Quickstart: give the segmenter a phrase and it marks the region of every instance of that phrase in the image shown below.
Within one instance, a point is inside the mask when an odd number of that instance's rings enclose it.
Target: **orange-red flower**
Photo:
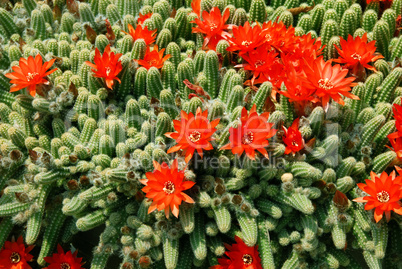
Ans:
[[[111,52],[110,45],[108,45],[101,56],[100,52],[96,47],[95,51],[94,64],[88,61],[84,62],[91,67],[95,77],[104,78],[107,86],[110,89],[112,89],[114,84],[114,80],[117,80],[120,84],[121,82],[117,76],[122,69],[122,65],[119,59],[122,54],[120,53],[115,54],[114,52]]]
[[[165,56],[163,56],[165,49],[158,50],[158,46],[156,44],[151,52],[149,47],[148,46],[145,54],[144,59],[135,60],[139,63],[138,64],[146,68],[147,70],[152,67],[155,67],[159,69],[163,67],[164,62],[171,57],[169,53]]]
[[[346,78],[348,71],[347,69],[341,69],[341,65],[336,65],[332,66],[332,62],[331,60],[324,62],[323,57],[319,57],[312,62],[311,63],[307,62],[304,66],[303,70],[305,74],[305,78],[308,84],[307,87],[315,88],[316,92],[315,93],[317,97],[321,99],[322,105],[326,109],[331,98],[336,102],[344,106],[344,101],[341,95],[345,96],[352,99],[359,100],[359,98],[351,93],[350,94],[351,88],[355,84],[351,83],[356,79],[354,77],[350,77]]]
[[[402,157],[402,137],[396,136],[394,135],[398,133],[393,133],[387,136],[391,144],[391,147],[387,146],[388,148],[392,150],[396,153],[398,158],[401,159]]]
[[[253,27],[251,27],[248,21],[243,26],[233,27],[233,37],[228,37],[228,41],[230,42],[230,46],[225,50],[230,51],[239,51],[240,56],[244,54],[253,50],[261,45],[265,40],[264,36],[261,35],[261,28],[258,24]]]
[[[277,129],[272,129],[273,124],[268,122],[269,113],[267,112],[260,115],[256,112],[256,107],[255,103],[248,114],[246,108],[243,108],[241,115],[241,124],[237,128],[231,127],[229,129],[230,136],[229,138],[230,142],[226,145],[220,148],[221,150],[226,149],[231,149],[232,153],[240,155],[245,151],[247,156],[251,159],[255,160],[255,149],[261,153],[268,159],[268,154],[265,148],[269,145],[268,139],[275,135]]]
[[[399,105],[395,103],[393,107],[393,112],[395,120],[396,121],[395,124],[397,131],[393,133],[388,135],[389,140],[390,139],[394,139],[400,137],[402,137],[402,106]]]
[[[146,178],[139,181],[146,186],[141,190],[146,193],[146,197],[153,201],[148,210],[148,214],[157,209],[159,211],[164,210],[166,217],[169,218],[170,210],[177,218],[179,214],[179,205],[184,201],[188,203],[194,203],[194,200],[189,196],[182,191],[184,191],[189,189],[195,185],[195,182],[191,181],[184,181],[184,171],[178,171],[178,162],[175,158],[170,169],[166,163],[162,163],[162,165],[155,161],[153,162],[155,169],[153,172],[146,172]]]
[[[20,58],[19,62],[19,66],[13,66],[11,70],[15,71],[4,75],[11,80],[10,82],[14,84],[10,89],[10,92],[18,91],[24,88],[28,88],[29,94],[34,97],[36,93],[36,87],[43,84],[48,85],[49,81],[45,77],[50,74],[51,74],[58,69],[56,68],[49,71],[47,70],[54,64],[55,58],[47,62],[43,63],[42,64],[43,60],[40,54],[36,54],[35,58],[29,55],[28,59]]]
[[[193,33],[201,33],[205,35],[204,42],[203,46],[208,46],[208,49],[215,50],[218,42],[222,39],[231,35],[224,30],[227,30],[231,27],[225,23],[229,19],[230,13],[229,9],[226,9],[223,15],[223,17],[218,7],[213,7],[209,14],[205,9],[202,13],[202,21],[198,17],[191,23],[196,23],[198,27],[193,27],[192,30]]]
[[[261,35],[264,37],[266,44],[273,47],[280,52],[291,52],[297,47],[298,43],[299,37],[295,36],[295,28],[292,27],[286,28],[286,25],[282,22],[277,23],[270,21],[266,23],[263,23]]]
[[[143,29],[142,25],[139,24],[134,30],[134,27],[130,24],[128,24],[128,28],[129,32],[128,33],[123,31],[125,33],[131,35],[134,41],[138,39],[142,39],[145,41],[146,45],[149,45],[155,42],[157,30],[150,31],[146,25]]]
[[[225,246],[228,251],[225,252],[225,255],[229,258],[222,258],[218,259],[219,265],[212,266],[210,269],[262,269],[261,258],[259,257],[258,246],[250,247],[245,244],[239,236],[235,236],[236,243],[232,245],[225,244]]]
[[[168,152],[169,153],[175,152],[181,150],[185,151],[185,162],[188,163],[194,154],[194,151],[197,150],[198,154],[203,158],[203,150],[212,150],[213,148],[210,142],[212,140],[212,136],[216,130],[215,126],[216,127],[220,120],[221,119],[216,119],[210,122],[207,117],[208,115],[208,110],[202,112],[201,108],[198,108],[196,112],[196,116],[192,113],[187,114],[184,110],[181,111],[181,120],[173,120],[174,128],[177,132],[169,132],[164,135],[168,137],[176,140],[177,145],[174,146],[169,149]]]
[[[375,40],[368,43],[367,36],[366,32],[361,38],[358,36],[354,39],[352,35],[349,35],[347,41],[341,37],[340,44],[341,48],[335,45],[336,48],[339,54],[339,58],[333,62],[344,63],[347,68],[351,70],[353,74],[357,74],[360,70],[366,68],[373,71],[376,71],[374,67],[368,64],[384,57],[380,55],[376,55],[376,51]]]
[[[200,17],[201,13],[201,0],[192,0],[191,5],[191,7],[194,13],[199,17]]]
[[[278,54],[274,51],[269,51],[267,46],[262,45],[250,52],[241,56],[247,62],[243,64],[237,65],[235,67],[242,67],[246,70],[252,71],[253,75],[251,80],[252,84],[261,83],[265,81],[269,81],[277,87],[280,87],[280,79],[279,79],[282,75],[283,69],[283,65],[279,61]]]
[[[284,125],[282,128],[284,132],[284,134],[282,138],[286,146],[285,153],[286,154],[294,154],[304,148],[304,140],[299,129],[298,130],[300,118],[297,118],[292,124],[289,128],[284,127]]]
[[[82,264],[83,266],[82,259],[77,257],[78,251],[73,252],[72,254],[71,250],[66,253],[65,254],[63,249],[59,244],[57,247],[58,253],[54,253],[51,257],[47,257],[43,259],[48,263],[49,263],[49,266],[44,269],[58,269],[62,268],[75,269],[83,269]]]
[[[3,247],[0,251],[0,269],[31,269],[31,266],[28,265],[28,262],[32,260],[33,256],[29,253],[33,248],[33,246],[25,247],[22,236],[20,236],[15,243],[15,240],[5,242]]]
[[[144,14],[139,13],[139,17],[137,21],[138,25],[142,25],[146,19],[150,18],[151,17],[153,13],[151,12],[148,13],[143,15]]]
[[[402,176],[395,177],[395,170],[389,176],[385,171],[379,177],[373,172],[370,173],[371,180],[366,178],[366,184],[362,183],[357,184],[359,188],[369,195],[368,196],[360,197],[353,200],[353,201],[358,202],[367,202],[365,205],[365,210],[375,209],[374,214],[374,218],[378,223],[382,218],[384,212],[388,222],[390,220],[391,210],[398,214],[402,216],[402,211],[400,199],[402,198],[402,190],[401,186],[402,182]]]

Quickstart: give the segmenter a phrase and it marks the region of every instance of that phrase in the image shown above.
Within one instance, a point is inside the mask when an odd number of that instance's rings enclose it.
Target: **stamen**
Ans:
[[[10,259],[11,263],[16,264],[20,262],[21,261],[21,257],[19,253],[15,252],[13,252],[10,257]]]
[[[334,88],[333,84],[330,82],[328,78],[324,78],[326,79],[321,79],[318,81],[319,87],[324,89],[327,90]]]
[[[189,136],[189,140],[194,143],[198,142],[201,138],[201,133],[197,131],[193,131]]]
[[[175,186],[173,182],[169,181],[165,183],[163,190],[166,194],[171,194],[175,192]]]
[[[248,265],[252,264],[253,260],[252,256],[249,254],[245,254],[242,256],[242,260],[244,264],[244,265]]]
[[[251,144],[253,142],[254,138],[254,136],[252,132],[247,132],[247,133],[243,135],[242,139],[242,143],[246,145]]]
[[[384,191],[380,191],[382,192],[377,193],[377,200],[382,203],[386,203],[390,200],[390,196],[388,192]]]

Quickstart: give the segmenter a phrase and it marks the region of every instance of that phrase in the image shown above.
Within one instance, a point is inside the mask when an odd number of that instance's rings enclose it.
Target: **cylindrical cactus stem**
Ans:
[[[388,23],[385,20],[381,19],[379,20],[378,20],[374,26],[373,31],[373,37],[375,41],[376,39],[376,46],[378,51],[384,56],[387,61],[390,57],[389,49],[388,48],[391,37]]]
[[[349,35],[353,35],[354,32],[357,28],[357,22],[358,20],[356,12],[352,9],[348,9],[343,13],[342,18],[340,24],[340,35],[346,40],[348,36]]]
[[[31,17],[32,25],[33,29],[35,29],[35,38],[43,40],[46,38],[46,31],[45,24],[45,20],[42,13],[38,10],[36,10],[36,9],[32,11]]]
[[[142,67],[141,67],[137,69],[134,79],[134,96],[138,98],[139,97],[146,94],[146,86],[147,72],[148,72],[146,68]]]
[[[304,31],[306,33],[311,30],[313,29],[313,23],[312,16],[309,14],[303,14],[299,19],[297,23],[297,27],[301,27]]]
[[[374,151],[374,155],[377,156],[382,152],[384,148],[388,141],[388,140],[387,136],[392,133],[396,131],[396,129],[395,120],[390,120],[384,124],[375,137],[373,142],[374,142],[376,146],[376,150]]]
[[[233,16],[232,20],[232,24],[233,24],[237,26],[243,26],[248,19],[247,12],[242,8],[237,8]]]
[[[293,24],[293,16],[291,12],[286,10],[285,11],[281,13],[278,19],[279,22],[283,22],[286,26],[287,27],[292,26]]]
[[[251,22],[258,22],[262,23],[265,22],[267,16],[266,12],[266,8],[265,1],[261,0],[252,0],[251,2],[249,14],[249,18]]]
[[[172,269],[176,268],[178,262],[179,254],[179,240],[177,239],[172,239],[165,235],[163,239],[163,253],[165,265],[167,269]]]
[[[385,77],[384,81],[380,84],[382,89],[377,99],[376,98],[376,103],[383,102],[389,102],[391,101],[391,97],[393,94],[396,88],[402,79],[402,68],[398,67],[394,69],[393,70],[389,75]]]
[[[7,38],[10,38],[13,34],[20,33],[17,26],[16,25],[13,20],[13,17],[10,12],[9,12],[3,8],[0,8],[0,25],[3,26],[4,31],[3,31]],[[43,19],[43,15],[38,11],[42,16]],[[39,28],[35,28],[33,29],[37,29]],[[45,23],[44,20],[43,23]]]
[[[120,19],[120,17],[117,6],[113,4],[109,4],[106,9],[106,16],[112,25]]]
[[[323,21],[324,14],[326,9],[322,4],[319,4],[315,6],[311,12],[312,20],[312,29],[318,32],[321,28],[321,25]]]
[[[370,75],[366,80],[364,84],[366,89],[365,92],[363,101],[367,104],[374,104],[373,101],[374,94],[376,89],[380,86],[383,80],[383,74],[378,72]]]
[[[207,256],[207,247],[206,243],[205,232],[204,215],[199,213],[195,215],[194,224],[195,224],[194,229],[192,233],[190,233],[190,241],[191,247],[193,251],[194,257],[198,259],[199,260],[204,260]]]
[[[160,93],[163,89],[163,87],[161,77],[159,70],[155,67],[151,67],[147,72],[146,83],[148,90],[149,95],[152,97],[157,98],[159,97]]]
[[[232,89],[228,98],[227,104],[227,108],[229,112],[233,112],[236,107],[241,106],[243,105],[244,99],[244,90],[242,86],[238,85],[233,88]]]
[[[389,28],[389,36],[392,37],[394,36],[395,29],[396,27],[397,15],[395,10],[391,9],[387,8],[389,9],[384,10],[381,19],[385,20],[388,24]]]
[[[213,99],[217,97],[219,86],[219,60],[217,54],[213,51],[211,50],[207,52],[204,64],[204,69],[203,71],[207,79],[207,82],[206,86],[208,86],[204,89],[210,96]]]
[[[98,35],[95,40],[95,46],[102,54],[104,50],[109,43],[109,41],[107,37],[105,35],[101,34],[102,35]]]
[[[250,246],[254,246],[257,242],[258,231],[256,219],[244,213],[238,213],[237,215],[237,219],[239,223],[241,231],[242,231],[242,238],[246,245]]]
[[[379,222],[381,223],[371,223],[371,229],[375,247],[374,251],[374,256],[378,259],[383,259],[385,256],[388,240],[388,225],[383,222]]]
[[[231,222],[232,220],[231,215],[229,211],[226,207],[221,205],[221,206],[214,208],[213,206],[214,216],[215,220],[219,230],[222,233],[226,233],[230,230],[231,226]]]
[[[45,203],[52,186],[50,185],[42,185],[39,190],[39,196],[37,202],[39,210],[39,211],[35,213],[28,219],[27,226],[27,232],[25,238],[25,240],[28,245],[32,245],[37,239],[39,235],[40,229],[41,229],[42,219],[45,207]]]
[[[12,230],[13,226],[12,218],[10,217],[6,217],[5,219],[4,217],[0,223],[0,245],[2,245],[3,246],[8,237]]]
[[[277,204],[266,199],[260,198],[262,199],[257,200],[257,201],[256,205],[259,210],[270,215],[274,218],[276,219],[280,219],[281,218],[283,214],[281,209]]]
[[[262,216],[257,218],[258,232],[258,241],[257,241],[261,260],[261,264],[264,268],[268,269],[272,269],[276,268],[275,265],[273,256],[273,252],[271,246],[271,241],[270,237],[269,232],[265,224],[265,221]]]
[[[89,3],[84,3],[80,2],[79,5],[79,11],[81,23],[89,22],[93,28],[95,25],[95,20],[94,15],[91,9],[91,5],[87,4]]]
[[[193,79],[194,74],[191,71],[189,64],[183,61],[178,66],[177,71],[178,83],[178,87],[181,98],[185,99],[189,99],[190,89],[184,84],[184,80],[188,79],[187,80],[191,83],[194,83],[194,77]]]
[[[297,268],[299,264],[299,256],[295,250],[293,250],[290,255],[289,257],[284,263],[282,267],[282,269],[286,269]]]
[[[176,89],[176,74],[175,67],[173,63],[169,61],[166,61],[163,66],[161,70],[161,73],[162,81],[164,89],[168,89],[172,91],[175,91]]]
[[[172,43],[169,43],[166,49],[166,54],[170,54],[171,56],[171,58],[169,58],[169,62],[170,60],[175,66],[177,70],[179,64],[181,61],[181,54],[180,56],[181,50],[178,44],[174,42],[170,42]],[[178,30],[178,33],[180,33],[180,30]]]
[[[93,256],[93,258],[91,261],[91,265],[90,269],[102,269],[106,268],[108,259],[111,255],[111,253],[109,252],[103,251],[105,252],[98,252],[96,251]]]
[[[46,228],[45,232],[43,236],[42,246],[37,261],[39,265],[44,266],[46,263],[44,258],[49,256],[52,252],[55,247],[62,227],[66,218],[61,209],[61,208],[57,207],[51,212],[49,216],[49,224]]]
[[[166,48],[168,45],[172,40],[172,34],[169,29],[162,29],[158,35],[157,39],[156,40],[156,46],[157,44],[159,48]]]
[[[98,210],[78,219],[76,223],[78,230],[83,231],[87,231],[96,227],[102,224],[106,221],[107,217],[103,214],[103,210]]]
[[[378,115],[371,120],[365,124],[362,131],[360,148],[362,148],[366,146],[370,146],[376,135],[385,122],[386,118],[382,115]]]
[[[362,28],[367,32],[371,32],[373,29],[378,19],[378,13],[371,9],[369,9],[365,11],[362,18]]]
[[[380,174],[393,162],[397,155],[396,154],[394,151],[387,151],[375,157],[373,161],[373,166],[372,171],[378,174]]]
[[[374,66],[377,71],[382,72],[382,74],[385,76],[383,77],[387,77],[390,72],[391,72],[391,68],[388,63],[388,62],[383,59],[377,59],[379,60],[375,61]]]
[[[172,127],[172,120],[168,114],[164,112],[162,112],[158,115],[156,125],[156,134],[155,132],[156,137],[158,136],[162,136],[167,132],[171,131]]]
[[[333,20],[329,20],[324,22],[321,31],[321,39],[323,44],[328,45],[329,41],[333,36],[337,36],[339,31],[339,26],[337,22]],[[328,49],[324,48],[324,56],[328,55],[327,54],[327,50]]]

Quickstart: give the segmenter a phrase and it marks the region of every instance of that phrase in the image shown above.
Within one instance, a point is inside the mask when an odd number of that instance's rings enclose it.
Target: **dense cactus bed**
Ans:
[[[342,0],[160,0],[75,0],[15,1],[3,0],[0,6],[0,268],[13,269],[37,268],[60,269],[208,268],[215,269],[330,268],[402,268],[402,120],[402,45],[401,24],[402,1]]]

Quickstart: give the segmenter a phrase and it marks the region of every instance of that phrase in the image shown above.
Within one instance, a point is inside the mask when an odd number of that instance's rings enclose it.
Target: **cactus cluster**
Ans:
[[[347,0],[300,1],[296,0],[184,0],[132,0],[46,1],[24,0],[20,2],[1,1],[0,13],[0,247],[13,235],[22,234],[26,243],[40,249],[36,262],[40,268],[46,266],[45,258],[53,253],[58,243],[65,244],[85,231],[103,227],[92,256],[85,266],[92,269],[115,268],[129,269],[138,268],[208,268],[216,265],[225,252],[225,243],[233,243],[236,235],[249,247],[257,246],[262,268],[399,268],[401,263],[402,217],[393,212],[390,221],[375,222],[373,210],[365,210],[363,205],[351,201],[365,195],[356,185],[370,178],[370,171],[379,174],[401,164],[402,160],[389,145],[388,135],[396,131],[393,106],[402,104],[402,36],[399,32],[402,0],[390,3]],[[342,105],[333,101],[325,106],[307,106],[298,118],[298,104],[286,96],[286,88],[267,81],[260,84],[247,83],[250,73],[236,53],[228,50],[229,42],[222,38],[213,49],[206,49],[205,34],[192,30],[197,20],[217,7],[232,27],[281,22],[288,28],[294,27],[294,35],[321,39],[324,60],[338,59],[341,41],[350,35],[374,41],[377,50],[383,57],[376,57],[372,70],[365,70]],[[182,202],[177,218],[159,209],[149,213],[152,200],[145,197],[143,180],[155,169],[155,163],[171,165],[176,159],[186,181],[192,181],[194,186],[184,191],[195,203]],[[241,124],[243,113],[254,109],[257,114],[268,113],[268,124],[278,132],[270,136],[264,154],[253,156],[220,149],[229,143],[232,130]],[[195,115],[205,110],[209,121],[219,120],[212,140],[213,148],[185,159],[183,150],[171,151],[176,142],[164,134],[174,132],[183,115]],[[39,55],[45,61],[52,61],[54,70],[32,97],[27,90],[10,92],[11,83],[6,74],[13,72],[20,59]],[[118,56],[121,67],[112,86],[96,75],[88,62],[93,63],[97,53],[106,54],[110,50]],[[145,66],[152,41],[134,35],[138,25],[146,26],[155,40],[154,52],[162,55],[159,66]],[[290,154],[283,140],[296,121],[296,125],[305,144],[304,149]],[[120,264],[107,263],[111,256],[120,257]],[[196,14],[197,1],[200,8]]]

